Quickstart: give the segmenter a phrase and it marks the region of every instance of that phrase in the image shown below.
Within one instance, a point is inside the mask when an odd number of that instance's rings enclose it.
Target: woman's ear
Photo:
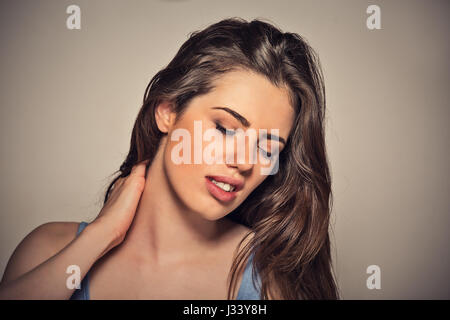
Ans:
[[[160,131],[164,133],[168,133],[173,125],[175,121],[176,114],[173,112],[173,108],[172,103],[168,102],[161,102],[156,108],[155,112],[155,116],[157,124],[158,127]]]

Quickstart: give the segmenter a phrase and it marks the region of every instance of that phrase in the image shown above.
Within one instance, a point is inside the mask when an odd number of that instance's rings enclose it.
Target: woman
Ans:
[[[156,74],[147,86],[142,107],[134,124],[129,152],[116,177],[106,191],[104,206],[95,220],[90,223],[47,223],[35,229],[19,244],[8,263],[0,289],[0,298],[148,299],[338,299],[338,292],[332,272],[329,233],[331,185],[325,147],[323,122],[325,109],[324,84],[317,55],[298,34],[283,33],[273,26],[260,20],[247,21],[234,18],[221,21],[191,35],[167,67]],[[208,143],[180,145],[180,133],[194,137],[205,130],[213,130],[236,148],[217,148],[213,160],[227,160],[222,162],[188,161],[195,154],[204,156]],[[238,161],[239,146],[235,134],[249,129],[273,131],[278,134],[261,135],[255,140],[249,136],[250,150],[276,161],[278,167],[269,174],[262,172],[268,163],[250,161],[250,151],[244,161]],[[77,265],[83,280],[79,291],[69,285],[65,271],[69,265]]]

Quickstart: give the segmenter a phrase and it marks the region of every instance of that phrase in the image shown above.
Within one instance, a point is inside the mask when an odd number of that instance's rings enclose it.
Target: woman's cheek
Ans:
[[[168,182],[176,197],[185,206],[194,211],[201,212],[205,210],[204,205],[204,200],[202,197],[202,187],[201,183],[203,183],[201,169],[202,171],[202,165],[190,163],[187,164],[183,163],[178,164],[171,158],[171,153],[175,143],[171,143],[168,147],[164,158]]]

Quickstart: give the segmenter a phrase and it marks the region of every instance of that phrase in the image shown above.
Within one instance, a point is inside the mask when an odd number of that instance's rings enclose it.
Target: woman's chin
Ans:
[[[224,210],[224,209],[220,204],[212,202],[212,203],[208,201],[203,203],[207,204],[201,208],[194,210],[197,211],[200,216],[206,220],[212,221],[216,221],[221,219],[222,218],[227,214]]]
[[[222,218],[226,215],[226,213],[218,207],[216,207],[217,205],[216,203],[216,206],[209,206],[205,208],[201,211],[199,211],[201,216],[205,219],[211,221],[216,221]]]

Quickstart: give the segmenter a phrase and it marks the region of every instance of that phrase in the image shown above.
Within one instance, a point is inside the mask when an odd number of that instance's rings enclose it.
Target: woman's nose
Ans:
[[[225,149],[225,156],[226,154],[225,162],[228,166],[235,167],[240,171],[247,171],[253,168],[256,160],[256,154],[255,143],[257,142],[252,142],[251,139],[245,139],[246,140],[244,143],[236,141],[234,141],[234,150],[229,150]]]

